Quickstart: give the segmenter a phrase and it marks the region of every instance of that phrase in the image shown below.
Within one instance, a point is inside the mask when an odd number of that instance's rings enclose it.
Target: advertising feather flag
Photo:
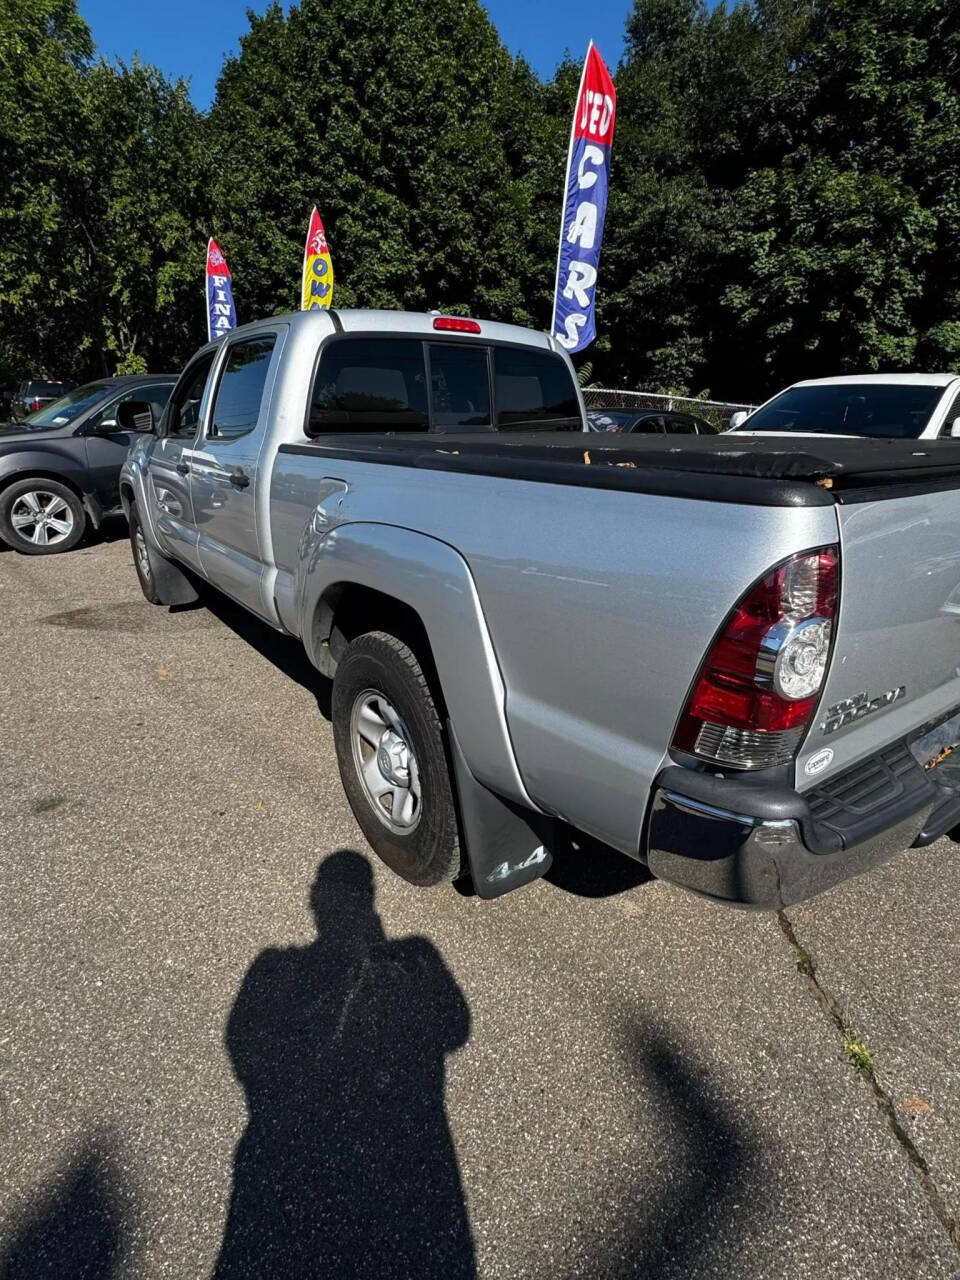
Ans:
[[[301,310],[326,309],[332,305],[334,278],[331,256],[322,221],[315,206],[310,218],[304,253],[302,279]]]
[[[233,298],[231,274],[222,251],[216,241],[212,238],[208,240],[206,263],[206,291],[208,340],[212,341],[237,327],[237,316]]]
[[[585,59],[571,132],[555,286],[552,331],[557,341],[570,353],[581,351],[595,339],[595,292],[609,185],[610,163],[616,112],[616,95],[613,81],[599,53],[591,40]]]

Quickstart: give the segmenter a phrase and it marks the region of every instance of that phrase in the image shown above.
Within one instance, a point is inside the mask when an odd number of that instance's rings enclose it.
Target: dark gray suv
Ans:
[[[101,379],[72,390],[18,422],[0,427],[0,541],[26,554],[50,554],[68,550],[78,543],[88,526],[98,527],[103,516],[119,508],[119,474],[134,433],[117,425],[117,409],[124,400],[148,401],[158,420],[177,378],[173,374]]]

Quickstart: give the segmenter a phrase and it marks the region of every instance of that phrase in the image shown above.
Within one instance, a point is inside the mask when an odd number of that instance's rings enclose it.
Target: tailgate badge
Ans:
[[[823,734],[829,734],[848,724],[865,717],[886,707],[905,696],[905,686],[900,686],[869,699],[865,690],[849,698],[840,700],[826,710],[826,717],[820,727]]]

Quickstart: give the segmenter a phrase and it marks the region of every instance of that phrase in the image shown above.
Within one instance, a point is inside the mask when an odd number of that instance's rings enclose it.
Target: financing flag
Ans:
[[[224,256],[217,242],[211,238],[208,242],[206,265],[206,290],[208,333],[208,340],[212,340],[237,327],[237,316],[233,298],[231,275]]]

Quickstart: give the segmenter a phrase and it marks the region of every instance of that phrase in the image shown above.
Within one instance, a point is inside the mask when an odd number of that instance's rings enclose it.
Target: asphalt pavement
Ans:
[[[142,600],[121,527],[104,541],[58,557],[0,559],[0,1278],[239,1277],[776,1277],[838,1280],[960,1276],[960,847],[945,839],[779,917],[721,908],[649,879],[635,863],[596,847],[569,851],[544,880],[490,904],[450,888],[414,890],[380,867],[361,837],[340,788],[327,713],[330,689],[295,645],[216,597],[177,611]]]

